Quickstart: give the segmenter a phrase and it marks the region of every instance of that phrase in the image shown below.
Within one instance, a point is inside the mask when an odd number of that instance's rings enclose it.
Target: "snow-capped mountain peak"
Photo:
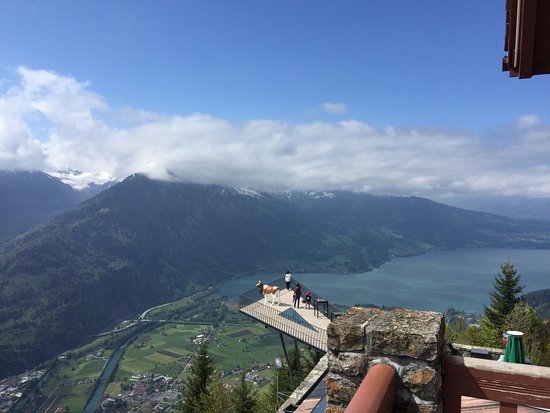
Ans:
[[[82,190],[93,184],[98,185],[103,185],[112,182],[118,182],[118,179],[102,171],[85,172],[74,169],[65,169],[67,170],[47,171],[48,174],[59,179],[64,183],[69,185],[75,189]]]

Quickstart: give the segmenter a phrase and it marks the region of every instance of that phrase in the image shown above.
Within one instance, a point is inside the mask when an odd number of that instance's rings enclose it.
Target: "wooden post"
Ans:
[[[499,413],[517,413],[517,405],[513,404],[505,403],[506,402],[501,402],[500,404]]]

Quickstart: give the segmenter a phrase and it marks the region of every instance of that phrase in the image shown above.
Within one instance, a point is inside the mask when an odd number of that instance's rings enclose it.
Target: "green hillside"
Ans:
[[[380,265],[391,257],[417,254],[430,250],[463,247],[550,247],[550,223],[516,220],[449,207],[419,198],[383,197],[343,192],[329,194],[300,192],[287,194],[245,193],[224,187],[154,181],[136,174],[45,225],[0,245],[0,374],[6,376],[31,366],[83,341],[87,335],[99,332],[109,324],[157,304],[174,300],[222,280],[240,274],[295,268],[311,272],[346,272],[365,271]]]
[[[528,304],[534,308],[539,316],[544,319],[550,319],[550,289],[539,290],[530,292],[524,295],[523,298]]]
[[[63,183],[57,179],[42,172],[14,171],[0,171],[0,240],[8,239],[30,229],[35,226],[44,223],[58,215],[69,210],[88,197],[91,193],[80,192]]]

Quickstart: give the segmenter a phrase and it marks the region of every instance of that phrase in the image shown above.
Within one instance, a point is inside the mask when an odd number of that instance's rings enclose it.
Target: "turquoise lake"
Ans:
[[[396,258],[373,271],[355,274],[305,273],[293,273],[293,277],[330,302],[349,305],[360,304],[369,304],[425,310],[443,311],[450,307],[479,313],[483,311],[483,306],[489,303],[489,293],[493,290],[492,283],[499,270],[501,263],[509,261],[515,264],[525,287],[524,292],[550,288],[550,250],[498,249],[458,249],[460,250],[432,252],[414,257]],[[278,278],[282,278],[287,269],[282,267],[280,274],[268,273],[242,277],[230,280],[220,285],[225,294],[233,297],[252,288],[259,279],[268,282]]]

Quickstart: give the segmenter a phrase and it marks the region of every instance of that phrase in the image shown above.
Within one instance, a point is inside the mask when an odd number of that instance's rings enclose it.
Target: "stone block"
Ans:
[[[431,401],[435,401],[439,394],[442,382],[440,373],[431,367],[425,365],[414,363],[412,363],[404,367],[401,379],[406,388],[408,388],[413,394],[421,399]]]
[[[359,384],[352,381],[346,378],[341,376],[335,375],[328,373],[326,380],[327,392],[327,396],[330,401],[335,404],[339,404],[341,403],[347,406],[353,397],[359,386]]]
[[[443,407],[442,403],[436,403],[420,401],[417,401],[416,406],[416,412],[423,413],[442,413],[443,411]]]
[[[393,311],[382,313],[365,323],[365,351],[370,357],[389,356],[402,356],[431,361],[435,360],[440,354],[444,341],[444,325],[442,313],[398,309]]]
[[[394,408],[394,412],[409,413],[443,413],[443,408],[442,403],[437,403],[426,401],[410,395],[410,392],[408,396],[402,394],[398,395]]]
[[[339,374],[340,373],[345,373],[345,375],[350,376],[363,378],[367,372],[369,363],[369,359],[365,353],[340,352],[337,355],[333,353],[329,353],[329,368],[331,372]]]
[[[327,328],[327,341],[328,349],[335,352],[344,351],[362,351],[364,348],[364,336],[363,325],[382,313],[382,310],[370,308],[353,307],[341,316],[335,319]]]
[[[329,353],[329,372],[327,376],[327,412],[340,412],[348,405],[364,377],[369,367],[378,363],[390,364],[395,368],[399,377],[395,410],[404,413],[442,413],[441,388],[442,384],[441,369],[441,358],[444,342],[444,319],[441,313],[398,309],[388,312],[377,309],[352,308],[329,325],[327,332]]]
[[[325,413],[343,413],[345,412],[345,408],[340,406],[330,405],[332,404],[327,404],[327,406],[325,410]]]

